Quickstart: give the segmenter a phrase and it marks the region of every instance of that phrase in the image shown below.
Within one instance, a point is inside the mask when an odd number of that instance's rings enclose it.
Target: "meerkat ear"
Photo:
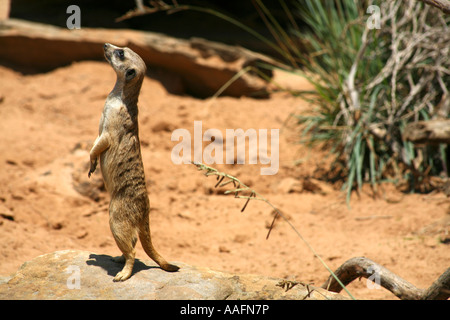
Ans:
[[[126,72],[126,73],[125,77],[127,81],[129,81],[135,77],[136,76],[136,72],[135,69],[128,69]]]

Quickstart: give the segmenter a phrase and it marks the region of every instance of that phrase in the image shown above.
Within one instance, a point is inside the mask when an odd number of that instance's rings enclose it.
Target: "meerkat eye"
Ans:
[[[123,60],[124,56],[124,52],[121,48],[120,50],[116,50],[115,53],[119,58],[119,59]]]
[[[128,80],[128,81],[134,78],[136,74],[136,73],[135,69],[129,69],[128,71],[127,69],[126,76],[126,80]]]

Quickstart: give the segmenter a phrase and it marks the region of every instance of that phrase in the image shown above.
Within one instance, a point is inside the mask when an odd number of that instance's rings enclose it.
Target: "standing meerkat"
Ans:
[[[99,134],[90,152],[90,164],[89,177],[95,170],[100,156],[100,165],[106,188],[110,194],[109,219],[111,231],[117,244],[123,255],[117,260],[126,262],[124,268],[115,276],[114,281],[124,281],[131,276],[135,258],[135,246],[138,236],[145,251],[162,269],[171,272],[178,271],[178,267],[167,262],[155,249],[152,244],[149,225],[149,214],[150,208],[141,153],[138,128],[138,98],[146,70],[146,65],[139,55],[126,47],[122,48],[106,43],[104,47],[105,57],[116,73],[117,79],[114,88],[108,96],[105,103],[99,126]]]

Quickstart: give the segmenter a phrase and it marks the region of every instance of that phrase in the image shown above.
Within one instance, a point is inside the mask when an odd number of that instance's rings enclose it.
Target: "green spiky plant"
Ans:
[[[297,13],[309,28],[308,32],[293,31],[294,35],[302,41],[309,50],[307,60],[302,59],[305,73],[315,87],[317,93],[309,99],[316,108],[308,115],[296,115],[298,121],[304,128],[302,140],[310,145],[320,143],[330,149],[334,158],[334,167],[346,178],[344,186],[348,201],[355,186],[361,188],[364,182],[370,182],[375,190],[381,181],[391,178],[399,180],[407,179],[412,189],[425,181],[428,175],[446,173],[446,146],[427,147],[422,162],[414,161],[418,154],[410,142],[403,141],[401,133],[406,124],[420,120],[427,120],[438,115],[438,106],[449,103],[448,88],[450,81],[449,43],[450,37],[449,19],[437,10],[416,1],[408,1],[298,0]],[[370,28],[366,10],[371,5],[377,5],[379,12],[379,28]]]
[[[442,145],[416,149],[411,142],[403,141],[401,133],[408,123],[439,117],[448,117],[450,106],[448,88],[450,81],[449,43],[450,39],[450,17],[435,9],[413,0],[402,1],[308,0],[296,0],[294,10],[289,9],[283,0],[279,0],[292,27],[289,33],[283,30],[260,0],[254,0],[276,41],[283,49],[286,68],[309,79],[315,89],[314,93],[298,91],[315,107],[310,113],[294,115],[303,129],[301,141],[312,147],[319,145],[330,151],[333,161],[331,171],[339,177],[345,177],[343,186],[349,203],[352,190],[369,181],[376,193],[378,183],[383,181],[406,182],[410,190],[427,191],[430,186],[430,176],[442,174],[447,177],[447,145]],[[294,14],[305,24],[302,29],[297,26]],[[299,53],[297,43],[308,52]]]

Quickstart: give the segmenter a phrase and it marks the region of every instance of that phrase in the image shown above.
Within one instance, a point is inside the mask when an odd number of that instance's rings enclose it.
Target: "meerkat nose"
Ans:
[[[104,46],[105,51],[107,48],[111,46],[109,43],[105,43]]]

